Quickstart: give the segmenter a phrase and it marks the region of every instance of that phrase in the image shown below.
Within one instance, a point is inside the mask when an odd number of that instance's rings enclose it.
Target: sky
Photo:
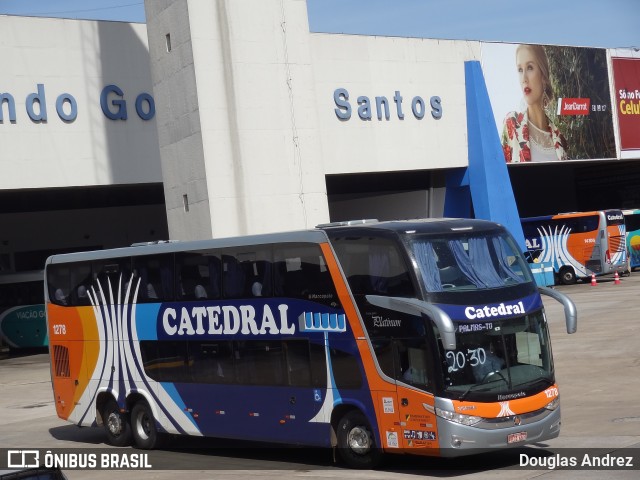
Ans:
[[[518,2],[511,0],[307,0],[310,28],[314,32],[321,32],[490,41],[565,45],[610,48],[640,47],[640,2],[636,0],[537,0],[533,2]],[[144,0],[0,0],[0,14],[47,16],[54,17],[145,22]]]

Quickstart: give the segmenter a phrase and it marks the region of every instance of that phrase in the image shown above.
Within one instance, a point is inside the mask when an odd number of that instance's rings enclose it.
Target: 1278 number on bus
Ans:
[[[62,335],[66,334],[66,325],[62,324],[54,324],[53,327],[53,333],[57,335]]]

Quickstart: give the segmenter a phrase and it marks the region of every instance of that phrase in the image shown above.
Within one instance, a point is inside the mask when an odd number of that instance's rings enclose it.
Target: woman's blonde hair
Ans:
[[[553,97],[553,90],[551,85],[549,63],[546,52],[543,46],[530,44],[520,44],[516,50],[516,59],[521,48],[526,48],[530,50],[540,70],[543,83],[543,98],[546,98],[548,103]]]

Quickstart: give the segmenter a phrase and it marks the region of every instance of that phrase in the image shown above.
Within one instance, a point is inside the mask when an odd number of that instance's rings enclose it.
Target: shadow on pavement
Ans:
[[[146,452],[155,468],[177,470],[293,470],[300,471],[333,468],[339,469],[347,468],[340,460],[337,452],[327,448],[313,448],[224,439],[168,435],[163,437],[160,449],[145,451],[131,448],[132,452]],[[497,469],[518,467],[520,453],[534,452],[538,455],[546,455],[546,451],[533,447],[523,447],[493,452],[488,452],[457,458],[445,458],[408,455],[386,455],[376,470],[386,472],[436,476],[445,478],[464,474],[484,472]],[[101,427],[79,428],[73,425],[50,428],[49,433],[58,440],[83,444],[89,448],[97,448],[105,452],[115,448],[106,444],[106,437]]]

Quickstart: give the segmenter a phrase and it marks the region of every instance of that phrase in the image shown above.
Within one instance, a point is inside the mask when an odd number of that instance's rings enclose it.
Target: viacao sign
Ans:
[[[61,93],[56,96],[55,103],[49,106],[45,85],[38,83],[36,87],[36,92],[30,93],[25,100],[25,106],[26,112],[31,121],[35,123],[46,123],[50,117],[48,107],[53,106],[59,119],[66,123],[72,123],[77,119],[79,112],[79,106],[74,96],[69,93]],[[103,88],[100,95],[100,106],[103,113],[109,120],[128,120],[128,106],[124,91],[116,85],[110,84]],[[138,117],[145,121],[151,120],[155,115],[155,103],[153,97],[145,91],[136,96],[134,104],[135,111]],[[0,124],[6,123],[5,112],[10,123],[17,123],[16,102],[14,97],[11,93],[1,92],[0,97]]]

